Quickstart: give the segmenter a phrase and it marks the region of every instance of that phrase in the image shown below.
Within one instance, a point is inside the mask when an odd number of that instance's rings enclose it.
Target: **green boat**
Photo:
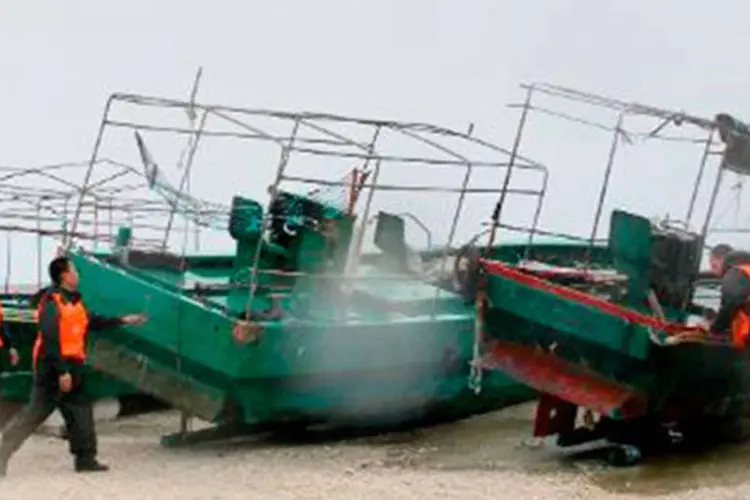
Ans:
[[[559,106],[577,105],[580,114],[554,112],[560,108],[541,106],[549,114],[576,123],[585,123],[614,132],[589,242],[580,246],[582,250],[607,249],[604,261],[585,257],[575,266],[550,263],[530,245],[529,258],[521,262],[501,261],[490,256],[480,261],[478,307],[484,323],[476,338],[475,378],[500,370],[541,393],[533,431],[536,437],[556,436],[560,447],[603,446],[613,464],[633,464],[647,454],[669,447],[713,439],[730,430],[741,430],[748,392],[747,355],[724,338],[707,334],[703,320],[695,317],[699,298],[710,284],[702,281],[701,264],[709,237],[737,238],[740,229],[711,227],[717,201],[722,199],[728,176],[735,175],[740,180],[750,172],[747,127],[723,114],[711,120],[673,111],[616,100],[559,87],[541,84],[528,86],[519,138],[529,109],[540,109],[531,97],[553,98]],[[629,211],[626,202],[612,205],[605,244],[594,241],[608,195],[612,196],[613,166],[623,138],[633,145],[640,135],[641,144],[696,144],[704,149],[693,186],[670,185],[670,193],[690,195],[685,220],[658,221]],[[593,108],[618,115],[615,127],[582,119]],[[706,200],[699,229],[690,229],[701,212],[697,200]],[[714,155],[722,158],[711,178],[707,177]],[[690,130],[679,135],[667,135],[680,125]],[[641,131],[626,130],[625,123],[645,126]],[[498,203],[494,225],[499,227],[502,208]],[[716,148],[715,130],[725,147]],[[637,163],[628,177],[637,178]]]
[[[90,308],[104,315],[144,311],[151,319],[144,326],[121,328],[92,336],[91,367],[185,412],[181,431],[162,442],[173,444],[261,429],[301,429],[320,424],[376,425],[460,418],[536,397],[534,391],[498,371],[484,378],[481,392],[468,384],[477,320],[471,266],[473,246],[454,243],[477,232],[475,219],[461,232],[462,214],[482,195],[495,198],[502,192],[540,207],[548,172],[542,165],[472,135],[428,124],[358,119],[328,114],[258,110],[120,94],[110,97],[89,168],[62,244],[80,272],[82,291]],[[100,191],[98,160],[119,155],[125,165],[136,155],[142,161],[141,182],[117,193]],[[231,138],[256,148],[252,163],[260,165],[266,148],[275,154],[277,167],[266,175],[220,172],[220,163],[232,161],[221,153]],[[157,165],[147,143],[165,152],[167,138],[176,137],[182,149],[178,188],[168,181],[169,172]],[[83,230],[109,206],[113,211],[108,250],[95,249]],[[230,238],[235,252],[197,256],[191,250],[193,235],[200,230],[201,246],[216,238]],[[193,116],[190,126],[158,125],[138,113],[157,112]],[[537,246],[561,261],[578,258],[579,249],[554,241]],[[525,236],[522,242],[502,244],[493,250],[494,257],[511,260],[528,251]],[[236,193],[247,178],[249,190],[270,184],[268,206]],[[510,164],[537,179],[533,187],[503,183]],[[229,206],[208,202],[211,180],[228,189]],[[188,433],[189,416],[214,424],[208,431]],[[447,208],[446,214],[429,223],[417,213]],[[428,242],[423,249],[407,244],[407,235],[412,231]],[[223,145],[215,155],[202,152],[208,142]],[[434,201],[417,201],[424,194]]]

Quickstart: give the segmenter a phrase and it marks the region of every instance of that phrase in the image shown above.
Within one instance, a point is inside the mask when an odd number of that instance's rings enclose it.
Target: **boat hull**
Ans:
[[[672,343],[665,340],[691,329],[682,325],[665,322],[639,312],[520,271],[504,264],[487,262],[484,266],[488,308],[485,318],[484,369],[498,369],[541,393],[533,434],[539,437],[557,435],[560,446],[570,446],[603,439],[626,446],[617,449],[616,460],[630,460],[645,450],[671,443],[675,431],[684,439],[703,441],[707,436],[720,437],[714,431],[735,423],[748,414],[746,402],[750,387],[750,356],[724,341]],[[581,416],[587,416],[588,422],[581,423]]]

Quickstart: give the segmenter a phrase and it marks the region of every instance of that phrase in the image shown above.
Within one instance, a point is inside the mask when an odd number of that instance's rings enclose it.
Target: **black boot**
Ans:
[[[99,462],[95,459],[88,459],[84,460],[75,460],[75,468],[76,472],[82,473],[87,472],[105,472],[109,470],[108,466]]]

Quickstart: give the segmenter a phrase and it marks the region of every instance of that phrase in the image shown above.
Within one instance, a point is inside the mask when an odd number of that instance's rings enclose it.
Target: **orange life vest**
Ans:
[[[747,307],[741,307],[735,314],[732,320],[731,326],[732,342],[735,347],[742,350],[747,345],[748,337],[750,334],[750,314],[747,309]],[[735,267],[744,273],[748,280],[750,280],[750,264],[745,264]]]
[[[86,360],[86,336],[89,320],[87,312],[81,300],[74,304],[64,302],[59,293],[51,293],[46,300],[54,300],[57,308],[59,323],[58,328],[61,358],[82,361]],[[39,330],[33,349],[33,363],[36,368],[43,343],[42,334]],[[42,300],[36,312],[39,317],[44,300]]]

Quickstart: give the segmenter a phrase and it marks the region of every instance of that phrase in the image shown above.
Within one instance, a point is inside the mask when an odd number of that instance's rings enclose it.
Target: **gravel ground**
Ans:
[[[99,424],[101,458],[114,468],[107,474],[79,475],[72,472],[64,441],[44,435],[34,436],[14,458],[7,476],[0,485],[0,499],[74,499],[81,500],[152,499],[229,499],[379,499],[490,499],[514,498],[530,499],[618,498],[674,498],[703,500],[750,498],[750,476],[747,472],[750,446],[719,450],[700,456],[656,460],[642,467],[612,470],[595,461],[571,461],[546,446],[534,447],[526,439],[530,430],[530,406],[526,405],[452,424],[417,431],[340,441],[281,443],[258,438],[181,450],[162,449],[157,437],[176,429],[177,415],[167,412]]]

